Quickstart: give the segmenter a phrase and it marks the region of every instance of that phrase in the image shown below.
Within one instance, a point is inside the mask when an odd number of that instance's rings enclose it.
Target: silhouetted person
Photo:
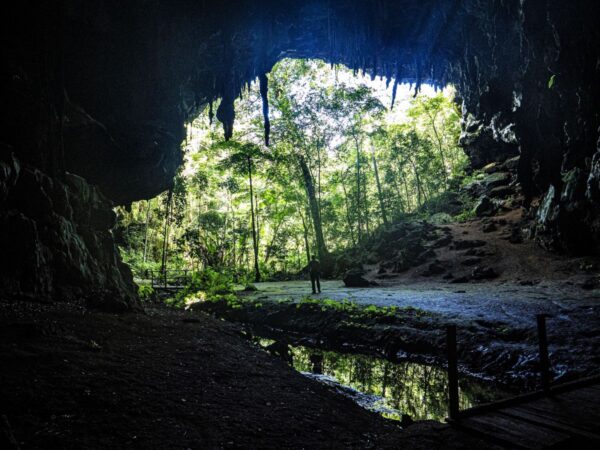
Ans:
[[[321,293],[320,281],[320,277],[321,267],[320,263],[314,255],[308,265],[312,288],[312,294]]]
[[[322,374],[323,372],[323,355],[319,353],[312,353],[309,358],[310,361],[312,365],[312,372],[316,374]]]

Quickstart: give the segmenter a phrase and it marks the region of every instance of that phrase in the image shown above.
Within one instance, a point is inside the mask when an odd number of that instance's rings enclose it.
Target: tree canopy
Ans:
[[[283,60],[274,67],[268,78],[269,122],[261,116],[261,89],[266,94],[265,81],[251,85],[236,104],[236,128],[231,139],[225,143],[220,127],[206,111],[189,124],[187,140],[184,144],[185,162],[171,190],[154,199],[133,204],[130,210],[119,209],[120,220],[116,233],[127,261],[137,270],[183,267],[197,269],[210,268],[227,272],[241,280],[275,279],[300,272],[315,253],[327,267],[333,267],[334,255],[347,248],[359,246],[377,230],[407,215],[421,212],[428,202],[445,191],[463,176],[467,158],[458,146],[459,115],[451,87],[439,93],[431,89],[414,95],[408,86],[400,86],[396,106],[391,110],[391,94],[382,81],[356,77],[344,67],[331,67],[320,61]],[[265,124],[270,128],[270,147],[265,142]]]

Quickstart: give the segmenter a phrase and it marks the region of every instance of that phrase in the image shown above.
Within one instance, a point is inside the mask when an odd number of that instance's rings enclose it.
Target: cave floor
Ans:
[[[246,299],[255,301],[258,312],[248,307],[244,316],[236,317],[236,311],[221,316],[290,332],[302,330],[300,334],[319,340],[324,336],[335,336],[344,345],[365,346],[380,353],[389,347],[390,339],[399,339],[398,349],[408,353],[409,358],[418,359],[424,355],[432,355],[443,361],[444,355],[440,348],[447,324],[455,324],[459,330],[458,345],[468,372],[497,380],[521,390],[531,389],[539,382],[537,372],[538,350],[536,315],[546,314],[551,363],[556,381],[565,381],[598,374],[600,365],[600,304],[598,290],[585,290],[578,286],[555,280],[545,281],[532,286],[500,281],[490,281],[478,283],[453,284],[430,281],[389,283],[385,286],[365,288],[348,288],[339,280],[323,281],[321,294],[310,296],[310,282],[298,281],[256,284],[259,291],[242,294]],[[398,320],[393,322],[365,319],[353,326],[345,326],[347,318],[338,313],[327,320],[319,320],[319,313],[289,307],[289,299],[295,304],[308,297],[315,299],[349,300],[359,306],[398,307]]]
[[[258,290],[247,297],[263,301],[276,301],[287,299],[298,301],[307,297],[318,299],[348,300],[360,305],[392,306],[417,308],[433,313],[443,314],[449,321],[478,320],[501,321],[513,326],[530,326],[535,323],[536,314],[549,314],[555,323],[571,326],[575,321],[592,317],[600,317],[600,290],[588,291],[558,282],[542,282],[535,286],[527,286],[504,282],[490,282],[463,284],[455,284],[428,282],[406,284],[394,283],[382,287],[354,288],[345,287],[341,280],[322,281],[322,294],[312,295],[309,281],[268,282],[255,284]]]
[[[151,307],[143,314],[113,314],[91,311],[69,304],[14,303],[0,302],[0,415],[0,444],[17,448],[245,448],[492,448],[486,444],[439,423],[428,422],[418,423],[405,429],[357,406],[349,399],[335,394],[322,385],[299,374],[279,359],[273,357],[242,337],[238,327],[202,314]]]

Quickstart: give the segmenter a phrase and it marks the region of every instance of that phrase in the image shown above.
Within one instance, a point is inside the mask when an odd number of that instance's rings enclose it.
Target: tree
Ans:
[[[210,121],[206,112],[188,125],[184,167],[174,183],[171,195],[167,192],[148,202],[134,204],[130,211],[119,208],[119,224],[115,234],[126,260],[139,271],[144,269],[177,268],[212,269],[229,273],[238,281],[266,279],[302,270],[314,254],[318,255],[325,270],[332,270],[334,257],[349,248],[361,245],[379,228],[415,212],[424,213],[430,203],[464,173],[465,155],[457,145],[460,130],[457,110],[448,91],[434,95],[421,94],[412,100],[407,95],[392,114],[382,106],[390,102],[368,80],[352,78],[349,71],[341,67],[333,71],[321,61],[284,60],[275,66],[269,76],[269,90],[264,83],[254,83],[236,103],[236,127],[229,142],[224,143],[221,125]],[[265,95],[268,101],[270,118],[268,124],[261,113]],[[270,148],[265,146],[265,127],[270,127]]]
[[[252,176],[255,169],[255,161],[258,159],[266,159],[267,155],[256,145],[249,143],[241,143],[234,141],[217,144],[222,148],[227,148],[231,152],[221,163],[222,167],[227,168],[231,168],[242,173],[246,173],[248,177],[251,219],[251,226],[253,245],[254,267],[254,281],[257,282],[261,281],[261,276],[259,264],[259,250],[255,204],[253,180]]]

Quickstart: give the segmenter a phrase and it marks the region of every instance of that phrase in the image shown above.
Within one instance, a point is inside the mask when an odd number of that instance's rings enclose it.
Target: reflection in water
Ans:
[[[403,414],[408,414],[413,420],[432,420],[443,421],[447,415],[447,373],[445,369],[428,365],[410,362],[402,362],[396,363],[376,357],[356,354],[346,354],[297,346],[291,348],[292,364],[295,369],[334,387],[366,408],[377,411],[387,418],[400,420]],[[499,399],[500,393],[475,380],[462,378],[461,383],[461,392],[460,409]],[[266,346],[274,342],[270,340],[260,339],[260,345]]]

